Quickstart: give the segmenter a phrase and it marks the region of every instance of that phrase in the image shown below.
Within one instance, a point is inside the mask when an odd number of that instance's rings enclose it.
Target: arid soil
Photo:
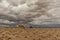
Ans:
[[[0,40],[60,40],[60,28],[30,28],[18,27],[12,28],[14,27],[0,27]]]

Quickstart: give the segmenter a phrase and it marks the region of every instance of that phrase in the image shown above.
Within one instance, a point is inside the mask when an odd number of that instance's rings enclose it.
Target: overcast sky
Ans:
[[[49,24],[50,22],[46,22],[46,19],[49,19],[47,21],[50,21],[51,19],[54,19],[51,21],[52,23],[55,23],[55,21],[56,21],[57,23],[60,23],[60,22],[55,20],[56,19],[60,20],[59,18],[60,18],[60,1],[59,0],[0,0],[0,23],[5,23],[5,24],[15,24],[15,23],[19,23],[20,22],[24,24],[24,22],[29,24],[33,24],[33,25],[40,25],[40,24]],[[55,18],[55,19],[52,18]],[[45,19],[45,20],[44,19]],[[54,21],[53,20],[54,20]],[[53,22],[52,21],[53,21]]]

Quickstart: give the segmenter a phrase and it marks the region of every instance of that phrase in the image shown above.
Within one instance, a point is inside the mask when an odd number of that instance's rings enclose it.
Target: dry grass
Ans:
[[[0,40],[60,40],[60,28],[26,28],[22,26],[20,27],[14,27],[16,28],[8,27],[0,27]]]

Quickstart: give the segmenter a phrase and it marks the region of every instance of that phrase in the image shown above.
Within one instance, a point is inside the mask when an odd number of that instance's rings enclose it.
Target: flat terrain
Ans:
[[[18,27],[13,28],[11,27],[12,28],[4,27],[0,27],[0,40],[60,40],[60,28],[30,28]]]

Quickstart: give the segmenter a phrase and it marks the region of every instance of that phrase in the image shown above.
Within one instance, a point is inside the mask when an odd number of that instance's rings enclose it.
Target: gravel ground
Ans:
[[[0,40],[60,40],[60,28],[31,28],[19,27],[15,28],[17,27],[14,28],[10,27],[12,28],[4,27],[0,27]]]

